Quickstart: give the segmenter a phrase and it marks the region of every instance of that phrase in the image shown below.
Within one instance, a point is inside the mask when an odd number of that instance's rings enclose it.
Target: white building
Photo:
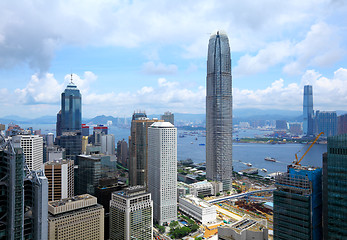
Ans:
[[[115,136],[113,134],[109,134],[107,135],[102,135],[101,138],[101,151],[103,154],[110,155],[115,155]]]
[[[154,220],[158,222],[161,226],[164,223],[169,223],[174,220],[177,220],[177,130],[170,122],[154,122],[148,129],[148,191],[152,194],[154,215]]]
[[[16,143],[20,143],[20,147],[23,149],[23,152],[25,156],[25,161],[29,170],[37,170],[41,169],[43,162],[43,138],[38,135],[18,135],[13,137],[14,142]]]
[[[129,187],[120,191],[114,192],[112,194],[112,198],[110,202],[110,240],[127,239],[153,239],[153,202],[151,199],[151,194],[147,192],[145,186],[132,186],[134,187]]]
[[[209,182],[206,180],[204,181],[198,182],[190,184],[190,193],[196,197],[200,195],[206,196],[211,195],[216,195],[217,193],[221,193],[223,189],[222,184],[222,182]]]
[[[183,212],[195,219],[203,224],[207,224],[207,223],[215,221],[217,215],[215,206],[203,200],[192,195],[186,195],[185,197],[181,197],[179,200],[179,209]]]

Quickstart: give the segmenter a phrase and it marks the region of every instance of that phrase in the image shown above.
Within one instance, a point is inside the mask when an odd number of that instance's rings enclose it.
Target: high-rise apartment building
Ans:
[[[174,122],[174,114],[168,111],[169,112],[165,112],[164,115],[161,115],[161,120],[163,120],[165,122],[169,122],[173,125],[175,125]]]
[[[112,199],[110,202],[110,240],[120,240],[143,239],[153,239],[153,203],[151,199],[151,194],[147,192],[145,186],[134,186],[112,193]]]
[[[72,131],[81,130],[81,118],[82,108],[81,95],[79,90],[76,85],[72,82],[72,74],[71,77],[71,81],[67,86],[65,90],[61,95],[61,126],[62,132],[68,131]]]
[[[43,160],[43,138],[37,135],[18,135],[13,137],[14,144],[19,144],[18,148],[19,147],[21,147],[25,156],[25,161],[27,166],[29,170],[38,170],[42,168]]]
[[[319,134],[320,132],[324,132],[324,136],[327,137],[333,136],[337,135],[337,116],[336,111],[316,111],[315,122],[316,130],[315,134]]]
[[[225,33],[218,31],[210,36],[208,48],[207,69],[206,119],[206,179],[223,182],[223,189],[227,190],[231,188],[232,170],[232,85],[230,49],[228,37]]]
[[[314,133],[313,119],[314,115],[313,108],[313,97],[312,86],[310,85],[305,85],[304,87],[303,106],[303,134],[306,136],[312,136]]]
[[[0,162],[1,166],[0,177],[0,189],[1,193],[0,210],[1,221],[0,222],[0,239],[10,239],[19,240],[23,239],[24,199],[23,189],[24,171],[24,155],[21,148],[15,148],[10,141],[6,141],[0,133]]]
[[[177,130],[171,123],[165,122],[155,122],[149,127],[148,132],[148,191],[152,194],[154,215],[154,220],[160,224],[169,223],[174,220],[177,220]]]
[[[347,134],[332,137],[328,137],[327,153],[323,155],[323,235],[324,239],[347,239],[347,199],[346,195],[347,191]]]
[[[104,210],[102,206],[98,204],[96,198],[88,194],[84,194],[72,198],[68,198],[57,201],[52,201],[48,203],[48,210],[49,214],[48,221],[48,240],[67,240],[74,239],[93,240],[97,239],[104,240]]]
[[[132,118],[131,127],[131,135],[129,143],[129,182],[130,186],[136,186],[138,185],[147,186],[148,182],[148,173],[147,169],[148,161],[148,144],[147,140],[148,128],[155,122],[163,122],[163,120],[151,119],[147,118],[146,114],[141,112],[137,113],[134,113]]]
[[[274,215],[273,219],[274,235],[274,240],[281,240],[314,239],[322,239],[322,169],[318,168],[301,166],[288,166],[288,171],[277,176],[275,184],[277,188],[273,194],[273,211]]]
[[[45,174],[48,180],[49,184],[48,193],[48,197],[49,201],[53,201],[60,200],[66,198],[70,198],[74,196],[74,160],[69,160],[62,159],[50,161],[45,163]]]

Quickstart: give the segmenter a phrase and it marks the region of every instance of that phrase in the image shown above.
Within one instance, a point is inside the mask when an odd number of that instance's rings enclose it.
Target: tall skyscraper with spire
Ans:
[[[312,86],[310,85],[305,85],[304,87],[303,106],[303,132],[305,136],[309,136],[313,135],[313,129],[314,131],[313,124],[313,101]]]
[[[79,90],[72,80],[72,73],[71,75],[71,81],[67,86],[65,90],[61,95],[61,128],[62,132],[70,131],[81,130],[81,110],[82,106],[81,99],[81,95]]]
[[[223,182],[223,189],[228,191],[231,187],[232,171],[232,85],[230,49],[228,37],[225,32],[217,31],[216,33],[212,34],[209,40],[207,66],[206,122],[206,163],[207,179],[217,181]]]

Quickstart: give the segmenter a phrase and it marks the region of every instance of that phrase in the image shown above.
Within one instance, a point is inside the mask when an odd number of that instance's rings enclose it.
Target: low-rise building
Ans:
[[[52,201],[48,203],[48,210],[49,214],[48,221],[48,240],[58,239],[60,240],[77,239],[91,240],[100,239],[104,239],[104,209],[101,205],[97,204],[97,198],[89,194],[85,194],[69,198],[64,199],[57,201]]]
[[[221,240],[268,240],[268,232],[266,220],[261,220],[259,221],[251,219],[250,219],[246,217],[236,222],[235,223],[223,225],[218,227],[218,239]]]
[[[195,219],[203,224],[207,224],[206,223],[215,221],[217,215],[215,206],[203,200],[192,195],[186,195],[185,197],[181,197],[179,200],[179,209],[183,212]]]

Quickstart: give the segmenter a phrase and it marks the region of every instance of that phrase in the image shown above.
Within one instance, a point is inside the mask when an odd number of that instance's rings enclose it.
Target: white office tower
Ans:
[[[151,194],[147,192],[145,186],[132,186],[119,191],[112,193],[112,198],[110,202],[110,240],[120,240],[143,239],[153,239],[153,202],[151,199]]]
[[[115,155],[115,136],[113,134],[109,134],[107,135],[102,135],[101,138],[101,151],[103,154],[110,155]]]
[[[160,224],[169,223],[174,220],[177,220],[177,130],[170,122],[154,122],[148,129],[148,187],[149,191],[152,195],[154,215],[154,220]]]
[[[25,161],[27,166],[29,170],[36,170],[34,171],[41,169],[43,162],[43,138],[38,135],[18,135],[13,137],[13,141],[17,144],[20,143],[20,146],[23,150],[23,152],[25,156]]]

